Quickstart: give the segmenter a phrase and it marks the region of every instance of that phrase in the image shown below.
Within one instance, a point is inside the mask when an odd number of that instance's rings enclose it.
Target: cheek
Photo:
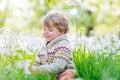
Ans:
[[[42,34],[45,34],[45,31],[42,31]]]
[[[55,38],[59,36],[59,34],[56,34],[52,35],[52,38]]]

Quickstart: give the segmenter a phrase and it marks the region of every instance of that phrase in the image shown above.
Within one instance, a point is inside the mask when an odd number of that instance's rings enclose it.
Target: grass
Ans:
[[[76,77],[81,78],[83,78],[85,80],[120,80],[120,56],[119,54],[115,54],[111,55],[111,53],[103,53],[99,54],[95,52],[90,52],[86,49],[81,49],[79,48],[78,50],[74,50],[73,52],[73,56],[77,72],[78,76]],[[24,69],[22,69],[16,66],[16,64],[18,61],[29,60],[32,64],[35,58],[35,53],[29,54],[28,55],[25,51],[19,50],[18,51],[17,49],[16,54],[12,55],[7,55],[0,54],[0,80],[56,80],[55,76],[54,75],[38,76],[37,77],[31,74],[26,74],[24,71]]]
[[[80,47],[77,51],[73,51],[73,55],[75,64],[77,70],[78,76],[79,78],[83,78],[85,80],[120,80],[120,55],[109,55],[109,53],[105,53],[99,54],[94,52],[90,52],[86,50],[87,49],[81,50]]]
[[[18,51],[17,49],[16,54],[12,55],[8,55],[0,54],[0,80],[56,80],[56,77],[55,79],[54,74],[41,76],[37,76],[30,74],[26,74],[23,68],[19,67],[17,66],[19,65],[15,65],[19,62],[17,61],[22,61],[20,62],[24,61],[29,60],[31,64],[34,62],[35,58],[35,53],[29,54],[28,55],[25,51],[19,50]],[[25,63],[22,64],[20,65],[25,67],[24,64]],[[20,54],[22,55],[19,55]]]

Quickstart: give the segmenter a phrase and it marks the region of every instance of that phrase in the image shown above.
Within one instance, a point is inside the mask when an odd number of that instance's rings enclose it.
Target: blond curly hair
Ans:
[[[56,12],[54,13],[50,13],[45,16],[43,22],[43,26],[50,27],[55,27],[61,32],[65,31],[65,33],[69,32],[69,22],[70,24],[68,17],[62,14],[60,14]]]

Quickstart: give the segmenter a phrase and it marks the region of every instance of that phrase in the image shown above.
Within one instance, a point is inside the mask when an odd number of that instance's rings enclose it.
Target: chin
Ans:
[[[48,42],[51,41],[46,39],[47,43]]]
[[[53,39],[44,39],[48,42],[49,42]]]

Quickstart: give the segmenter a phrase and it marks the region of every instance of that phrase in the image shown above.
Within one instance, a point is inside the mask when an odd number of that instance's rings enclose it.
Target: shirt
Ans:
[[[68,69],[75,68],[72,57],[72,52],[70,47],[70,43],[67,36],[66,35],[66,34],[59,36],[51,41],[52,42],[46,42],[45,40],[41,46],[40,51],[37,55],[34,65],[37,66],[38,66],[39,72],[39,73],[43,74],[54,73],[58,74],[59,73],[65,69]]]

